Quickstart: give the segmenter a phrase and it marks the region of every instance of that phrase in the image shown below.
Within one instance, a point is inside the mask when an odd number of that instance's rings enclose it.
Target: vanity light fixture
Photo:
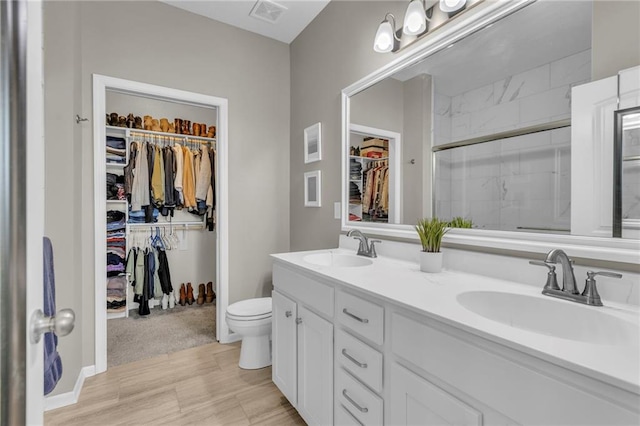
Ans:
[[[403,34],[412,35],[416,35],[425,31],[427,26],[426,24],[428,20],[423,2],[420,0],[412,0],[407,8],[404,19],[403,30]]]
[[[379,25],[374,41],[374,51],[381,53],[386,53],[392,51],[395,46],[395,42],[400,40],[396,34],[395,26],[396,26],[394,14],[387,13],[384,20]]]
[[[429,32],[445,23],[476,4],[483,0],[440,0],[427,2],[423,0],[411,0],[405,12],[402,28],[396,31],[395,15],[387,13],[377,29],[374,41],[374,51],[381,53],[395,52],[413,43]],[[430,7],[426,8],[428,3]]]
[[[439,5],[440,9],[444,12],[451,13],[459,10],[465,6],[466,2],[466,0],[439,0]]]

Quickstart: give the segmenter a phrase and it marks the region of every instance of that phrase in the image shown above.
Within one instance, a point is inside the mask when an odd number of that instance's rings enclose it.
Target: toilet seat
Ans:
[[[272,313],[272,301],[271,297],[265,297],[263,298],[256,298],[239,301],[228,306],[226,313],[227,317],[238,321],[249,321],[262,319],[271,317]]]

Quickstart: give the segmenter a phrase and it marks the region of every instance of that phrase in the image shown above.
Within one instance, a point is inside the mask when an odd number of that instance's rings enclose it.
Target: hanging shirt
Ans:
[[[183,188],[184,202],[184,206],[191,209],[196,208],[195,192],[194,169],[193,154],[190,149],[183,147],[184,159]]]
[[[151,182],[151,190],[153,199],[153,203],[157,206],[162,206],[164,203],[164,160],[162,156],[162,151],[157,145],[154,148],[155,153],[153,163],[154,164]]]
[[[184,155],[183,151],[182,146],[176,143],[173,147],[175,158],[175,174],[174,187],[178,194],[178,198],[176,200],[176,205],[182,206],[184,204],[183,189],[183,175]]]
[[[141,144],[140,150],[136,157],[136,161],[131,196],[131,210],[141,210],[142,206],[146,206],[150,204],[149,185],[149,175],[147,157],[147,143]]]
[[[196,181],[196,189],[195,196],[197,200],[207,200],[207,193],[211,184],[211,167],[209,153],[207,148],[203,145],[201,149],[200,161],[199,168]]]

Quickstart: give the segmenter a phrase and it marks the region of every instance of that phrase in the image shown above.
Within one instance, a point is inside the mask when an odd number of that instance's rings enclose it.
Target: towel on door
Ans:
[[[44,394],[47,395],[54,389],[62,375],[62,362],[60,356],[57,351],[57,336],[52,332],[47,332],[44,336]],[[48,237],[43,237],[43,275],[44,297],[43,310],[45,316],[53,316],[56,314],[55,293],[55,282],[53,252],[52,244]]]

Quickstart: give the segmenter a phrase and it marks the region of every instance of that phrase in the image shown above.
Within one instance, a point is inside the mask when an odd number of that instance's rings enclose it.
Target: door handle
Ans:
[[[295,322],[297,323],[295,324],[300,324],[302,323],[302,319],[303,318],[299,317],[297,318],[296,318]]]
[[[66,336],[74,329],[75,321],[75,312],[71,309],[62,309],[54,316],[49,317],[45,316],[42,310],[38,309],[32,315],[29,326],[29,334],[31,343],[35,344],[40,341],[42,334],[49,332],[53,332],[59,337]]]
[[[290,317],[292,316],[292,311],[286,311],[285,313],[285,317],[289,318]]]

